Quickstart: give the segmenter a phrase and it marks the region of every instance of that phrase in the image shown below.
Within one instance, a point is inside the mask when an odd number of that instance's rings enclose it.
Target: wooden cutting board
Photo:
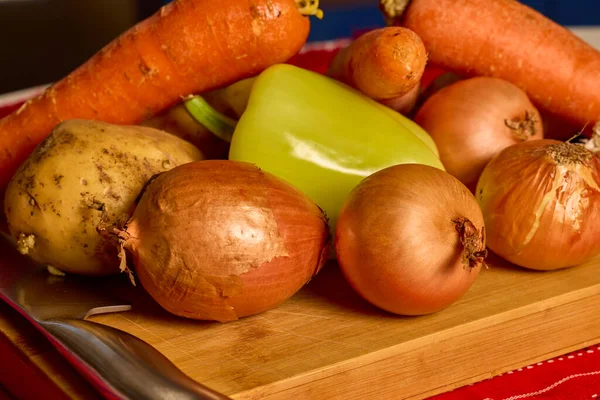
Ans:
[[[139,337],[154,346],[194,379],[235,399],[421,399],[519,367],[589,345],[600,341],[600,260],[570,269],[551,272],[526,271],[491,258],[491,269],[483,271],[467,295],[450,307],[433,315],[418,317],[405,317],[390,315],[371,306],[355,294],[345,281],[336,264],[330,264],[302,290],[277,309],[227,324],[193,321],[174,317],[163,311],[139,288],[124,286],[113,289],[132,299],[134,308],[130,312],[92,317],[96,321],[124,330]],[[0,330],[15,349],[67,398],[89,398],[91,391],[40,337],[31,333],[22,320],[18,323],[2,308],[0,312]]]

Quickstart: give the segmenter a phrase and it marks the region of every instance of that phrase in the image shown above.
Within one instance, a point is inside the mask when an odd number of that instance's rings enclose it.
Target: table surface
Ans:
[[[194,379],[235,399],[297,399],[328,398],[361,399],[376,396],[401,399],[421,399],[559,355],[600,341],[600,260],[570,269],[544,273],[516,268],[492,256],[490,270],[483,271],[467,295],[447,309],[435,314],[419,317],[400,317],[383,312],[363,301],[346,283],[335,263],[330,264],[301,291],[277,309],[227,324],[193,321],[175,317],[163,311],[139,288],[131,288],[126,280],[102,282],[105,289],[131,301],[134,310],[122,313],[93,316],[91,320],[121,329],[147,341]],[[0,332],[46,380],[71,398],[86,398],[88,388],[49,346],[32,333],[23,333],[28,326],[1,312]],[[16,264],[0,255],[0,264]]]

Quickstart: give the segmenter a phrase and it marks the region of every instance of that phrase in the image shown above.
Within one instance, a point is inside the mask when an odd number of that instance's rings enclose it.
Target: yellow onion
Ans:
[[[496,78],[480,76],[454,82],[440,90],[427,99],[417,112],[413,120],[430,134],[439,150],[441,160],[447,172],[456,177],[473,192],[479,177],[487,163],[504,148],[524,141],[542,139],[544,135],[540,115],[523,90],[508,81]]]
[[[547,139],[519,143],[503,150],[486,166],[479,180],[476,191],[476,197],[484,215],[488,248],[508,261],[523,267],[539,270],[551,270],[574,266],[585,262],[600,253],[600,197],[600,160],[582,145]]]
[[[378,307],[392,313],[404,315],[422,315],[439,311],[451,305],[463,296],[475,282],[487,254],[485,246],[485,229],[482,214],[473,195],[464,184],[450,174],[433,167],[417,164],[403,164],[389,167],[374,173],[362,181],[353,189],[344,202],[336,229],[335,249],[340,268],[350,285],[366,300]]]
[[[287,182],[248,163],[225,160],[208,160],[186,164],[159,175],[147,185],[133,214],[120,234],[122,246],[132,254],[135,272],[144,288],[158,304],[173,314],[194,319],[228,321],[272,309],[292,296],[318,272],[328,257],[329,231],[326,218],[320,208],[304,194]]]

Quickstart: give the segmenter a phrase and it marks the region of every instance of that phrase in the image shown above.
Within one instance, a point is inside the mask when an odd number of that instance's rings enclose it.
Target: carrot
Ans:
[[[466,77],[481,75],[496,77],[509,81],[523,89],[540,110],[545,110],[580,127],[600,121],[600,52],[563,27],[529,7],[514,0],[380,0],[380,7],[390,24],[403,26],[416,32],[424,42],[432,64]]]
[[[418,85],[425,69],[427,61],[427,54],[423,43],[417,34],[408,29],[400,27],[386,27],[370,31],[358,37],[348,46],[338,52],[332,61],[326,74],[357,89],[366,95],[378,101],[389,101],[389,104],[393,104],[395,100],[408,94]],[[406,105],[405,101],[400,103]]]
[[[270,65],[286,61],[299,51],[306,41],[310,26],[308,14],[320,16],[318,1],[288,0],[177,0],[162,7],[158,12],[134,26],[99,51],[83,64],[48,89],[43,95],[28,102],[21,108],[0,121],[0,192],[4,188],[19,166],[31,152],[51,131],[61,121],[74,118],[97,120],[118,124],[135,124],[179,102],[183,96],[203,92],[225,86],[241,79],[256,75]]]

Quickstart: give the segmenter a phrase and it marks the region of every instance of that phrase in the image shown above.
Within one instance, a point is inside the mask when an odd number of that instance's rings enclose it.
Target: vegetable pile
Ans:
[[[316,0],[267,0],[239,1],[177,0],[129,30],[42,94],[0,121],[0,186],[7,232],[20,252],[46,265],[53,274],[109,275],[123,273],[170,313],[187,318],[227,322],[276,308],[303,288],[323,268],[340,268],[341,275],[364,300],[389,313],[415,316],[440,312],[460,300],[486,271],[489,251],[521,269],[548,270],[575,267],[599,256],[600,164],[598,157],[600,122],[600,53],[554,22],[514,0],[380,0],[380,7],[389,25],[365,33],[337,52],[326,71],[316,72],[290,62],[307,41],[311,17],[323,18]],[[432,71],[442,72],[430,80]]]

